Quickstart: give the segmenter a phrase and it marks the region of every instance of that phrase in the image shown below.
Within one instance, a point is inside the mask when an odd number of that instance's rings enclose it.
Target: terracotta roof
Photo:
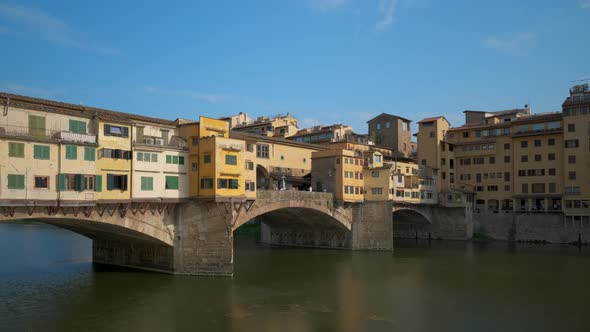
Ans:
[[[417,122],[418,124],[426,122],[429,122],[441,119],[441,118],[445,120],[446,122],[450,124],[450,122],[443,116],[438,116],[434,117],[431,117],[423,119]]]
[[[102,119],[117,122],[123,122],[127,123],[133,121],[140,121],[156,123],[166,125],[173,125],[174,120],[169,120],[127,113],[92,107],[61,102],[13,94],[4,92],[0,92],[0,98],[9,99],[11,103],[16,102],[22,102],[40,106],[44,106],[44,110],[48,112],[63,111],[68,111],[74,115],[90,118],[96,116]]]
[[[449,128],[447,132],[453,131],[457,131],[469,129],[488,128],[497,128],[510,127],[512,122],[500,122],[502,123],[492,124],[486,124],[482,123],[472,124],[468,124],[457,127]]]
[[[514,123],[520,123],[527,122],[531,121],[531,122],[535,121],[552,120],[552,119],[557,120],[562,119],[563,115],[561,112],[555,112],[551,113],[543,113],[531,115],[520,117],[513,121],[511,122]]]
[[[413,121],[406,118],[396,115],[394,115],[386,113],[380,113],[382,114],[378,115],[371,119],[366,122],[368,123],[382,116],[386,116],[391,117],[398,118],[404,121],[408,122],[412,122]]]
[[[329,150],[326,146],[322,145],[306,143],[296,141],[278,137],[272,137],[249,133],[238,131],[232,129],[229,133],[229,137],[231,138],[247,140],[251,140],[287,145],[292,146],[296,146],[316,150]]]

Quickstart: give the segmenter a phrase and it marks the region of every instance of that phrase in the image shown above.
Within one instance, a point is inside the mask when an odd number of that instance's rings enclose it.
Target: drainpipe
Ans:
[[[58,207],[60,204],[61,196],[61,192],[59,189],[59,182],[58,184],[59,178],[59,174],[63,173],[62,172],[61,161],[62,159],[61,154],[62,148],[62,144],[61,139],[58,143],[58,175],[56,179],[56,183],[57,199]]]

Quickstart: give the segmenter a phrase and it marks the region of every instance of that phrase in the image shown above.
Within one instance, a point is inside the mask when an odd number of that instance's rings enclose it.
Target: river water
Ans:
[[[0,229],[0,331],[501,331],[590,331],[590,248],[553,245],[511,245],[504,243],[480,244],[437,241],[433,242],[397,241],[395,253],[304,249],[272,249],[257,245],[251,237],[235,237],[235,276],[231,278],[186,277],[93,266],[91,262],[91,242],[84,237],[49,226],[36,224],[1,224]]]

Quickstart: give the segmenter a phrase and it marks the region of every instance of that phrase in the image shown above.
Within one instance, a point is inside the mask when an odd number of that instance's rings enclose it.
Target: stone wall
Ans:
[[[365,202],[356,206],[353,211],[352,238],[352,248],[356,250],[393,250],[393,239],[392,214],[391,201],[376,201],[374,202]]]
[[[473,227],[471,210],[460,207],[445,207],[437,205],[423,205],[415,208],[413,216],[411,213],[403,213],[408,210],[400,210],[393,214],[393,231],[394,237],[403,238],[436,239],[461,240],[471,239],[473,232]]]
[[[567,243],[578,241],[580,236],[584,242],[590,241],[590,226],[579,222],[565,222],[563,213],[516,213],[512,212],[504,213],[480,213],[474,214],[474,232],[486,236],[499,240],[518,241],[547,241],[553,243]]]
[[[170,273],[174,272],[173,248],[169,246],[155,244],[147,242],[133,241],[129,239],[122,240],[102,239],[93,239],[93,262],[96,263],[114,265]]]

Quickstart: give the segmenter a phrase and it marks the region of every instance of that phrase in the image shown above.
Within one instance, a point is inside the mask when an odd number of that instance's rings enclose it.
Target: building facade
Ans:
[[[413,146],[411,140],[411,120],[399,116],[383,113],[366,122],[368,123],[368,133],[369,139],[377,145],[383,146],[391,149],[403,157],[409,157],[413,151],[412,148]]]

